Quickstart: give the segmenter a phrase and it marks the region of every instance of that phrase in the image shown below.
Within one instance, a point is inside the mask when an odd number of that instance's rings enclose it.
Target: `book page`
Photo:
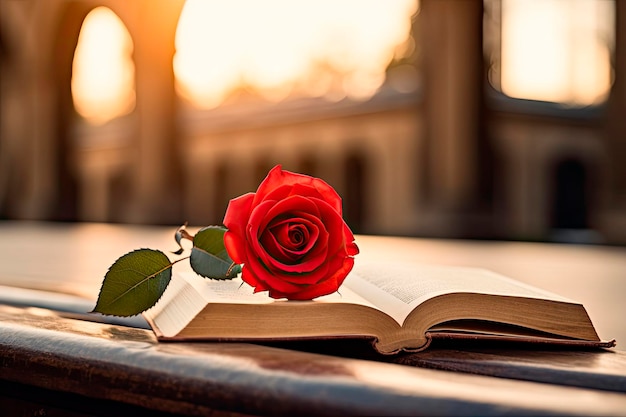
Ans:
[[[163,335],[169,337],[174,336],[190,323],[192,319],[210,303],[237,304],[264,304],[269,305],[277,303],[303,303],[299,301],[288,301],[284,299],[278,300],[271,298],[266,291],[255,293],[253,288],[239,278],[228,280],[212,280],[203,278],[192,272],[185,271],[176,274],[170,283],[163,296],[155,306],[143,313],[146,318],[156,324]],[[376,309],[374,305],[347,287],[341,287],[338,292],[318,298],[309,302],[320,303],[346,303],[364,305]]]
[[[192,272],[183,272],[173,279],[183,278],[208,302],[217,303],[244,304],[265,304],[272,303],[274,300],[265,293],[254,293],[254,289],[249,285],[241,280],[241,278],[236,278],[229,280],[212,280],[201,277]]]
[[[363,261],[356,263],[349,280],[345,280],[353,291],[373,303],[380,309],[394,318],[401,325],[410,312],[418,305],[426,300],[443,294],[459,292],[534,298],[565,302],[572,302],[565,298],[483,269],[444,266],[422,265],[408,263],[383,265]]]
[[[163,335],[167,337],[175,336],[179,332],[209,303],[252,304],[270,304],[274,302],[266,293],[260,293],[254,294],[253,288],[248,285],[238,278],[231,280],[212,280],[203,278],[192,272],[184,271],[176,274],[172,279],[162,298],[157,302],[155,306],[143,313],[145,318],[156,324]]]
[[[189,273],[183,272],[184,278],[207,302],[216,303],[243,304],[270,304],[276,302],[286,302],[287,300],[281,299],[277,300],[270,297],[266,291],[254,293],[254,289],[239,277],[231,280],[213,280],[205,279],[193,273]],[[347,287],[341,287],[337,292],[314,299],[315,302],[342,303],[360,304],[375,308],[371,303],[352,291]]]

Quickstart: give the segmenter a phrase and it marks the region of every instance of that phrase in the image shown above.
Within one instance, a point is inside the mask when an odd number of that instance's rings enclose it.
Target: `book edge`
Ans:
[[[583,347],[596,348],[614,348],[617,344],[615,339],[605,340],[566,339],[544,337],[497,335],[474,334],[451,332],[427,332],[426,335],[430,341],[443,340],[456,340],[479,341],[494,341],[513,342],[538,345],[557,346]]]
[[[538,346],[556,346],[586,348],[613,348],[617,346],[615,339],[597,341],[576,339],[559,339],[547,337],[509,336],[500,335],[468,334],[453,332],[426,332],[425,336],[426,342],[421,346],[414,348],[404,347],[390,351],[381,350],[378,345],[379,341],[378,337],[363,335],[330,336],[300,337],[296,336],[290,337],[267,337],[245,338],[206,338],[171,336],[164,336],[150,319],[146,318],[159,342],[173,343],[182,342],[215,342],[224,343],[228,342],[245,343],[256,343],[282,341],[302,341],[347,340],[369,340],[374,350],[383,355],[394,355],[402,352],[413,353],[424,351],[431,346],[433,342],[450,340],[471,341],[491,341],[520,343]]]

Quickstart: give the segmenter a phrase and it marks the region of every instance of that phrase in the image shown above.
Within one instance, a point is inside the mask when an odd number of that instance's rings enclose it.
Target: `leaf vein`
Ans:
[[[138,282],[134,285],[130,287],[115,298],[108,304],[109,306],[114,304],[139,286],[144,283],[164,272],[168,269],[171,268],[172,264],[170,264],[163,268],[162,268],[156,272],[147,276],[143,279]],[[126,271],[132,271],[137,273],[141,275],[141,273],[131,268],[123,270]]]

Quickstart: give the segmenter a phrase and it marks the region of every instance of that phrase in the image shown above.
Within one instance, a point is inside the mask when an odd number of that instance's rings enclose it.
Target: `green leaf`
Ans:
[[[109,269],[105,276],[96,305],[93,311],[107,315],[124,316],[131,316],[139,314],[153,306],[161,297],[170,282],[172,273],[171,269],[173,265],[165,254],[157,250],[147,249],[139,249],[126,254],[119,258]]]
[[[235,278],[241,271],[241,266],[233,262],[226,250],[224,243],[224,235],[227,229],[219,226],[209,226],[202,229],[196,233],[193,239],[193,246],[190,257],[190,263],[193,270],[198,274],[206,278],[224,280]]]

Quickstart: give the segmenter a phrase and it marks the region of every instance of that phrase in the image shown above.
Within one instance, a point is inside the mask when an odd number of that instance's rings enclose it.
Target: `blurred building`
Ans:
[[[31,219],[204,225],[220,223],[229,199],[254,189],[273,165],[318,176],[332,184],[344,198],[345,218],[357,233],[474,238],[518,239],[626,244],[626,30],[626,3],[606,0],[539,1],[491,0],[425,0],[405,2],[406,38],[389,52],[381,80],[360,56],[355,55],[371,71],[362,76],[368,88],[356,87],[358,68],[342,69],[342,61],[320,61],[317,70],[285,90],[277,84],[257,88],[249,73],[210,106],[197,106],[189,96],[202,88],[180,86],[176,38],[187,6],[183,0],[0,0],[1,107],[0,120],[0,216],[5,219]],[[106,45],[81,48],[79,38],[88,36],[86,18],[101,5],[121,22],[121,61],[132,70],[126,78],[126,110],[109,119],[104,104],[85,111],[77,90],[81,80],[76,57],[95,51],[105,57]],[[306,27],[307,14],[264,2],[282,21],[291,22],[285,31]],[[533,11],[546,18],[547,36],[539,19],[533,18],[537,34],[520,24],[536,2],[545,5]],[[227,26],[200,46],[206,48],[227,43]],[[262,38],[269,26],[265,23],[243,37],[244,44]],[[552,45],[555,53],[534,57],[535,67],[522,65],[528,55]],[[250,26],[263,19],[262,12],[240,8]],[[202,76],[226,63],[226,58],[214,55]],[[361,33],[354,27],[337,35],[334,44]],[[291,63],[267,54],[266,59],[283,69]],[[355,1],[352,14],[358,18],[365,8]],[[338,58],[357,52],[338,46]],[[536,45],[515,43],[527,39],[539,36]],[[104,69],[114,58],[107,58],[95,68]],[[559,73],[549,62],[566,63]],[[321,92],[308,91],[327,79]],[[291,36],[278,32],[275,44]],[[549,75],[546,85],[532,83]],[[533,69],[540,75],[525,81]]]

